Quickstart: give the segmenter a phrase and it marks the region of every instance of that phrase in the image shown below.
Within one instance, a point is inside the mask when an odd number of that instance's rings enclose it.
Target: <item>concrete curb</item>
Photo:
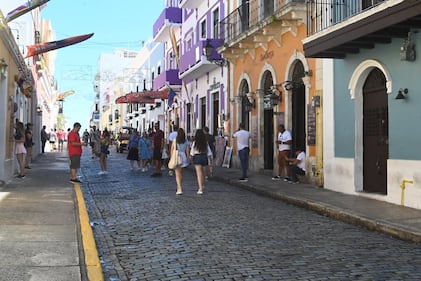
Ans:
[[[86,269],[88,280],[102,281],[104,280],[101,263],[100,262],[96,245],[87,210],[83,195],[79,184],[74,184],[75,191],[78,205],[80,226],[81,229],[82,241],[84,253]]]
[[[401,227],[388,224],[355,214],[350,213],[322,203],[302,199],[280,193],[277,193],[254,186],[249,183],[244,183],[233,180],[227,179],[221,177],[215,176],[214,180],[222,182],[242,188],[260,195],[283,201],[289,204],[301,207],[315,212],[319,214],[339,220],[353,225],[362,226],[370,230],[383,233],[399,239],[419,244],[421,244],[421,233],[416,231],[406,230]]]

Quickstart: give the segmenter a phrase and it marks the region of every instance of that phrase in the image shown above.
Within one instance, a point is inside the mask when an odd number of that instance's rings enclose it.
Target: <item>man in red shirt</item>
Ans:
[[[73,183],[81,183],[81,182],[77,177],[77,171],[80,167],[80,161],[82,153],[82,146],[86,146],[87,144],[86,143],[82,143],[80,139],[79,132],[81,125],[81,124],[77,122],[73,124],[73,128],[68,135],[68,152],[70,160],[70,173],[71,177],[70,182]]]

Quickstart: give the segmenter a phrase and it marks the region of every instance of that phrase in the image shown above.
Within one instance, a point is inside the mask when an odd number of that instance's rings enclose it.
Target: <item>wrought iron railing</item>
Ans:
[[[312,35],[329,27],[344,21],[356,15],[374,7],[388,0],[307,0],[307,32],[309,36]]]
[[[304,4],[307,0],[266,0],[262,1],[250,1],[246,4],[241,5],[220,22],[220,39],[223,39],[225,43],[232,41],[239,37],[260,23],[271,18],[273,15],[281,14],[283,10],[286,10],[288,5],[296,3]]]

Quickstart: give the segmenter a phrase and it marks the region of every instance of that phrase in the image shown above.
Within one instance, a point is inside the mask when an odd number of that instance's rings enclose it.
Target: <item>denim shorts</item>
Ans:
[[[195,154],[193,157],[193,164],[198,165],[207,166],[208,164],[208,158],[207,154],[203,153],[204,154]]]

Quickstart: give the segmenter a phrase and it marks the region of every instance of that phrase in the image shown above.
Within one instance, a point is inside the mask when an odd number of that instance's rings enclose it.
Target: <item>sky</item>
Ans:
[[[97,73],[97,63],[101,53],[113,53],[115,49],[122,48],[138,51],[141,47],[141,42],[152,38],[153,25],[165,7],[165,0],[122,0],[118,1],[106,0],[50,0],[42,11],[42,18],[51,21],[52,27],[58,40],[83,34],[94,33],[93,37],[81,43],[56,50],[56,59],[54,76],[61,93],[73,89],[76,93],[65,98],[63,109],[64,115],[67,121],[67,126],[71,128],[74,122],[82,123],[82,129],[88,129],[90,116],[95,97],[93,86],[94,77]]]

